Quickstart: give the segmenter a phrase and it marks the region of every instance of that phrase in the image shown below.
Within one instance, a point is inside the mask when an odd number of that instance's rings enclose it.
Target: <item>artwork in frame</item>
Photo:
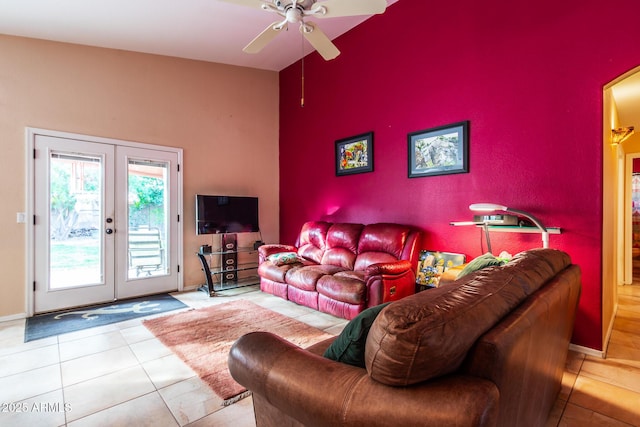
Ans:
[[[437,287],[439,286],[440,276],[451,267],[459,266],[465,263],[467,257],[463,254],[425,250],[421,250],[416,274],[416,285],[418,285],[420,290]]]
[[[335,148],[336,176],[348,175],[373,171],[373,132],[369,132],[364,134],[338,140],[335,143]]]
[[[461,122],[429,129],[408,134],[408,174],[409,178],[451,174],[468,172],[469,121]]]

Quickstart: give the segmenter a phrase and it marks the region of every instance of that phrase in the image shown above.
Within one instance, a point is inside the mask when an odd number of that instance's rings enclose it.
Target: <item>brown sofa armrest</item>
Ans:
[[[291,245],[277,244],[266,244],[259,247],[258,249],[259,259],[260,264],[267,259],[271,255],[276,253],[289,252],[297,252],[297,248]]]
[[[247,388],[278,411],[308,426],[372,426],[421,426],[428,425],[495,426],[498,407],[498,389],[492,382],[477,377],[454,375],[408,387],[391,387],[372,380],[364,369],[333,361],[300,348],[275,335],[264,332],[254,332],[246,335],[237,340],[230,351],[229,368],[234,379]]]

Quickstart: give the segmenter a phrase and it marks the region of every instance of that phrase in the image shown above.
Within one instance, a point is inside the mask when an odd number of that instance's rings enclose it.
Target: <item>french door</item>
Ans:
[[[178,214],[179,204],[178,155],[176,151],[119,144],[110,140],[88,140],[40,134],[34,136],[34,198],[33,267],[34,281],[33,304],[35,313],[45,312],[179,289],[179,248],[181,240]]]

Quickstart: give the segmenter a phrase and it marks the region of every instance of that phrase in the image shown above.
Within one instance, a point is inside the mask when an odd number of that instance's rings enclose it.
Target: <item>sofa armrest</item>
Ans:
[[[267,259],[271,255],[276,253],[289,252],[297,252],[297,248],[291,245],[277,244],[266,244],[259,247],[258,249],[259,259],[260,264]]]
[[[415,293],[415,274],[412,268],[411,262],[406,260],[400,260],[392,262],[371,264],[365,270],[364,280],[367,287],[367,307],[375,306],[385,302],[395,301],[411,295]]]
[[[406,260],[400,260],[396,262],[384,263],[378,263],[370,265],[366,268],[365,273],[365,280],[369,277],[379,275],[400,275],[411,269],[411,263]]]
[[[417,426],[432,425],[459,425],[490,426],[496,424],[498,405],[498,389],[492,382],[477,377],[458,375],[453,375],[408,387],[391,387],[372,380],[364,369],[330,360],[302,349],[275,335],[265,332],[255,332],[243,336],[234,343],[229,355],[229,368],[233,378],[281,413],[307,426],[347,425],[354,426],[387,425]],[[263,415],[256,413],[256,419]]]

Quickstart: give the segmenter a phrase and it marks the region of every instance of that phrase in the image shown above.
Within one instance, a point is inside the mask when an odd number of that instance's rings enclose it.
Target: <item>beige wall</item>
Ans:
[[[276,241],[279,234],[278,189],[278,74],[273,72],[144,54],[5,36],[0,36],[0,182],[1,193],[0,214],[3,225],[0,235],[0,320],[22,315],[26,309],[26,225],[16,223],[16,213],[26,211],[26,178],[25,127],[32,127],[184,148],[184,262],[183,266],[185,287],[192,287],[204,281],[194,252],[202,243],[211,243],[211,237],[195,236],[194,201],[196,193],[217,193],[258,196],[260,200],[260,219],[264,241]]]

